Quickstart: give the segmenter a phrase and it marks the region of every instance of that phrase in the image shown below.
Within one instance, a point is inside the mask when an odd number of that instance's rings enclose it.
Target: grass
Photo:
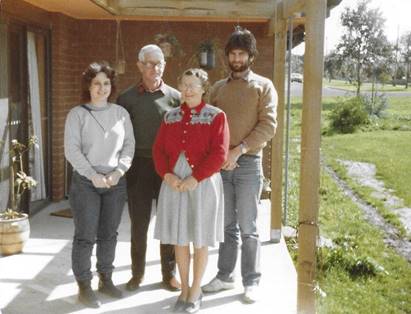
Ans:
[[[377,199],[371,194],[375,191],[368,187],[361,186],[348,176],[345,167],[339,163],[336,159],[329,156],[325,156],[325,161],[338,175],[342,179],[355,191],[357,195],[358,195],[369,204],[378,210],[381,216],[398,230],[398,235],[402,237],[407,237],[406,230],[397,215],[396,215],[390,210],[385,207],[383,200]]]
[[[334,159],[355,160],[353,161],[367,162],[375,164],[377,169],[377,178],[383,181],[390,188],[394,189],[397,196],[405,200],[406,205],[411,206],[411,196],[409,189],[411,186],[411,177],[409,174],[411,170],[411,132],[391,131],[380,131],[340,135],[336,135],[329,137],[323,137],[322,142],[322,147],[326,153],[327,157]]]
[[[322,141],[322,149],[331,160],[340,159],[368,162],[375,164],[377,169],[377,178],[383,180],[387,187],[395,190],[396,195],[404,200],[406,205],[411,207],[411,195],[408,190],[411,185],[411,178],[410,174],[411,164],[411,99],[405,98],[391,98],[389,102],[389,106],[383,119],[375,120],[371,126],[372,132],[359,132],[352,134],[335,134],[331,136],[323,136]],[[338,99],[328,99],[323,107],[324,109],[324,127],[327,127],[326,112],[338,103]]]
[[[317,277],[319,288],[326,293],[324,298],[318,293],[317,302],[317,313],[411,313],[411,265],[384,243],[384,234],[365,220],[361,210],[341,192],[331,177],[322,170],[320,185],[320,203],[319,222],[321,235],[333,240],[343,237],[354,238],[356,245],[340,258],[364,258],[372,261],[384,270],[373,275],[354,278],[338,263],[325,269],[327,249],[320,249],[318,256],[318,266],[320,270]],[[378,178],[384,181],[388,187],[395,189],[395,194],[405,200],[408,205],[411,198],[405,191],[411,186],[411,176],[407,175],[411,166],[411,144],[411,132],[391,129],[384,130],[375,126],[364,132],[346,135],[322,136],[322,155],[337,168],[336,158],[371,162],[376,164]],[[289,168],[289,183],[287,224],[296,227],[298,223],[300,154],[301,99],[295,98],[292,105]],[[401,124],[409,122],[400,120],[411,114],[411,101],[404,99],[393,99],[384,120],[388,126],[399,120]],[[323,129],[327,128],[327,112],[337,105],[340,99],[336,98],[328,98],[323,101]],[[370,195],[351,182],[353,188],[371,199]],[[291,252],[294,258],[297,253],[293,251],[291,242]]]
[[[338,80],[334,80],[328,81],[328,79],[324,79],[322,84],[326,87],[331,87],[343,89],[349,91],[356,91],[356,86],[347,82],[348,81]],[[398,85],[394,86],[390,84],[378,84],[377,87],[379,92],[410,92],[411,90],[411,86],[410,86],[406,89],[404,85]],[[361,86],[361,91],[371,91],[372,89],[372,84],[370,83],[363,83]]]
[[[337,265],[326,272],[319,272],[318,282],[321,289],[326,293],[326,298],[318,296],[318,313],[411,313],[411,302],[409,298],[411,283],[411,267],[405,260],[384,244],[383,235],[380,231],[366,222],[360,209],[342,194],[334,182],[327,174],[323,173],[321,177],[321,202],[319,219],[320,223],[320,234],[332,239],[343,236],[349,236],[355,239],[357,245],[353,253],[358,256],[367,256],[375,261],[386,270],[375,276],[354,279],[349,276],[346,271]],[[320,267],[322,262],[322,254],[318,258]]]

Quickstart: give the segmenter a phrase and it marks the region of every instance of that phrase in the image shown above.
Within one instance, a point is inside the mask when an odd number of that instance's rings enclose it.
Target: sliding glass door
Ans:
[[[35,136],[38,144],[30,151],[24,161],[28,173],[38,182],[37,187],[25,195],[20,206],[25,212],[31,212],[38,202],[48,198],[48,183],[50,159],[49,146],[50,141],[49,130],[50,121],[49,98],[49,73],[48,69],[49,61],[48,45],[49,41],[48,32],[41,29],[37,29],[17,22],[8,22],[7,27],[7,69],[8,91],[6,100],[8,113],[7,125],[0,134],[6,139],[8,145],[14,138],[27,145],[30,137]],[[2,170],[7,169],[5,162],[8,158],[5,145],[4,144],[2,163]],[[5,192],[2,187],[1,193],[3,198]],[[3,170],[3,180],[6,175]]]

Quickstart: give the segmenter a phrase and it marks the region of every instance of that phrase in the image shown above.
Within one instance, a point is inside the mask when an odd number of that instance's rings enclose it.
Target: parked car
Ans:
[[[291,73],[291,82],[297,82],[302,83],[303,81],[303,75],[299,73]]]

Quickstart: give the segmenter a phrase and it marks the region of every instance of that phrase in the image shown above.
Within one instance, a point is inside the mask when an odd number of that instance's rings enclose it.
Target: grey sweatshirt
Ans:
[[[86,104],[90,111],[80,106],[74,107],[68,114],[65,125],[64,144],[65,157],[79,174],[90,179],[95,173],[107,174],[115,170],[119,170],[123,174],[130,168],[134,153],[135,143],[132,126],[128,112],[122,107],[112,103],[102,107]]]

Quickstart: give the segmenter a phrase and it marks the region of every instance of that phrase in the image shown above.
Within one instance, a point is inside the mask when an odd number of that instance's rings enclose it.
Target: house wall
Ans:
[[[116,22],[103,20],[79,20],[57,13],[50,13],[36,8],[17,0],[6,0],[5,10],[9,9],[9,14],[30,22],[42,25],[51,30],[52,50],[52,176],[52,188],[51,195],[53,200],[58,200],[64,197],[64,172],[65,167],[63,141],[64,125],[65,118],[69,110],[80,102],[80,83],[81,73],[90,62],[98,60],[106,60],[111,63],[115,63]],[[225,41],[234,28],[234,23],[178,22],[121,21],[121,30],[124,46],[126,65],[126,72],[118,77],[117,84],[117,91],[122,90],[139,80],[139,75],[135,64],[137,59],[137,50],[146,44],[154,43],[155,35],[161,33],[171,33],[178,39],[183,54],[167,59],[167,64],[163,80],[175,87],[177,82],[177,78],[186,68],[198,66],[196,54],[200,43],[206,39],[214,39],[218,46],[215,69],[209,71],[210,81],[212,82],[223,77],[227,74],[227,67],[225,63],[224,49]],[[273,76],[273,37],[266,37],[267,25],[259,24],[241,24],[253,32],[256,37],[260,54],[253,67],[255,72],[270,78]],[[10,3],[19,3],[19,10],[11,9]],[[269,164],[265,163],[265,172],[269,177]],[[267,149],[266,155],[270,154]]]
[[[52,14],[52,43],[51,47],[52,53],[52,60],[51,64],[52,72],[52,144],[52,169],[51,174],[52,178],[52,188],[51,195],[53,200],[58,200],[64,197],[65,168],[64,149],[64,129],[65,119],[68,112],[73,106],[79,103],[80,87],[80,80],[82,69],[84,62],[80,56],[81,43],[78,39],[78,35],[80,30],[79,24],[76,20],[60,14]]]

